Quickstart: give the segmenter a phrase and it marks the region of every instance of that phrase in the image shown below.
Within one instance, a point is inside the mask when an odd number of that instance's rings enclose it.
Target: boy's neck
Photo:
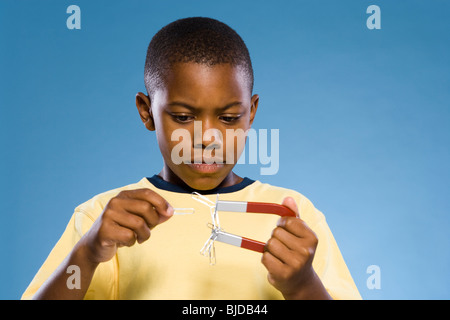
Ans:
[[[165,165],[161,171],[158,175],[160,177],[165,181],[179,186],[185,188],[190,188],[190,186],[188,185],[181,179],[169,168]],[[231,171],[225,178],[216,188],[220,188],[232,186],[237,184],[243,181],[243,178],[237,175],[233,172]]]

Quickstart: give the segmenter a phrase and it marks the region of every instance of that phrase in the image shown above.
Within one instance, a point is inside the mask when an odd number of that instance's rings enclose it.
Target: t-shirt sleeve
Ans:
[[[31,299],[37,291],[58,267],[68,255],[75,245],[88,230],[94,222],[93,218],[81,209],[77,208],[68,223],[64,232],[46,259],[23,294],[21,299]],[[99,265],[95,272],[89,288],[84,299],[96,298],[94,299],[110,299],[114,297],[115,288],[114,284],[115,276],[115,258]],[[71,273],[70,271],[67,276],[70,277]]]
[[[315,233],[319,241],[316,250],[315,256],[313,262],[313,267],[326,289],[333,299],[346,300],[359,300],[361,297],[357,288],[347,267],[339,248],[322,212],[316,209],[310,201],[304,198],[302,202],[301,211],[309,216],[312,215],[315,217],[309,226]]]

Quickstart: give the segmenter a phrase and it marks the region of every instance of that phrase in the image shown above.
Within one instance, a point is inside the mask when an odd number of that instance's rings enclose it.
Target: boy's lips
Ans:
[[[188,164],[189,167],[195,171],[199,172],[200,173],[213,173],[219,171],[222,167],[223,169],[224,164],[218,163],[206,164],[208,163],[203,162],[201,163],[192,163]]]

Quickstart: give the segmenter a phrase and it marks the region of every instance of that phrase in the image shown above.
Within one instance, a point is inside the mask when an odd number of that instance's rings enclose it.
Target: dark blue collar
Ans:
[[[150,183],[151,183],[156,187],[163,190],[181,193],[187,193],[198,192],[202,194],[230,193],[241,190],[246,187],[255,182],[255,180],[250,179],[246,177],[239,183],[231,186],[215,188],[210,190],[198,190],[188,187],[182,187],[163,180],[159,175],[155,175],[151,177],[147,177]]]

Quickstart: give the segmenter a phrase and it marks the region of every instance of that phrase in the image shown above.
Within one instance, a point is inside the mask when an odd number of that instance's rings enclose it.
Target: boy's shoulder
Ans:
[[[256,180],[251,186],[250,191],[256,195],[256,196],[260,195],[278,197],[282,196],[283,197],[290,196],[294,198],[300,199],[303,201],[309,201],[303,194],[295,190],[284,187],[274,185]]]
[[[122,191],[127,190],[132,190],[136,189],[145,188],[149,186],[145,183],[146,178],[140,179],[140,181],[106,191],[98,194],[94,196],[88,200],[82,203],[75,208],[75,212],[80,212],[88,216],[93,221],[98,217],[105,207],[110,200]]]
[[[283,187],[273,185],[268,183],[264,183],[258,180],[251,184],[248,188],[249,197],[254,198],[263,198],[266,200],[263,202],[268,202],[281,203],[285,197],[292,197],[296,201],[298,205],[312,205],[311,201],[308,198],[298,191],[291,189]]]

